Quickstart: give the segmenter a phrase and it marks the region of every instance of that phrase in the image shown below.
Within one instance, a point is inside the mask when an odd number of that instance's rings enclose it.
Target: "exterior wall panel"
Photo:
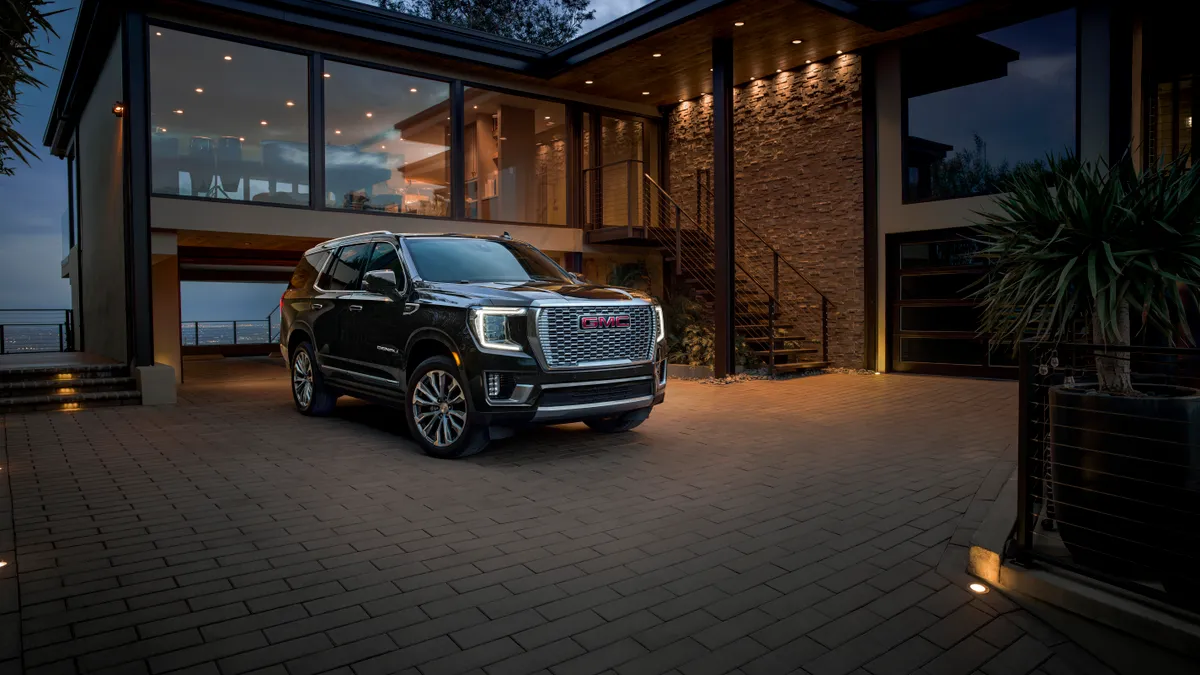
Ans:
[[[88,326],[85,347],[88,352],[125,362],[128,357],[126,326],[126,279],[124,226],[125,206],[122,120],[113,114],[112,105],[123,98],[123,82],[121,56],[121,38],[118,34],[94,89],[81,117],[79,126],[80,198],[80,253],[82,285],[86,288],[78,321]]]
[[[849,54],[830,61],[760,79],[735,89],[735,212],[813,282],[834,304],[829,316],[829,360],[836,367],[862,368],[864,303],[862,65],[859,55]],[[675,107],[669,116],[670,193],[686,210],[695,213],[696,201],[695,170],[712,168],[712,98],[707,96]],[[755,276],[768,284],[771,277]],[[787,301],[789,288],[780,291]]]

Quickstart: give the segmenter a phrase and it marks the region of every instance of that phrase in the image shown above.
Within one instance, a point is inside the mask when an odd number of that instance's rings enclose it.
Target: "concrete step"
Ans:
[[[0,414],[6,414],[43,411],[92,409],[90,408],[123,405],[138,405],[141,400],[141,394],[135,390],[78,392],[78,393],[20,396],[0,398]]]

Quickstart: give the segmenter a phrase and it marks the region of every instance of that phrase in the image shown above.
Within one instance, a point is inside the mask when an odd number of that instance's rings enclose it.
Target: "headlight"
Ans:
[[[512,340],[509,329],[509,317],[524,314],[524,308],[498,308],[483,307],[471,309],[470,318],[472,329],[481,347],[488,349],[517,352],[522,351],[521,345]]]
[[[664,314],[661,305],[655,304],[654,307],[657,323],[657,341],[660,342],[665,340],[665,327]]]

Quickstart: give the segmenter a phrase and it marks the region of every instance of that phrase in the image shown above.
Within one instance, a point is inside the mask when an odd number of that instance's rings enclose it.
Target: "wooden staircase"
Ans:
[[[106,406],[140,404],[141,396],[127,366],[120,364],[77,364],[66,366],[20,366],[0,369],[0,415],[49,410],[75,410]]]
[[[737,219],[738,248],[735,253],[735,329],[751,353],[762,360],[771,374],[793,372],[827,367],[828,314],[831,303],[803,274],[743,221]],[[702,208],[699,221],[690,215],[647,174],[644,179],[643,223],[647,237],[662,249],[668,270],[676,274],[678,280],[692,288],[695,295],[710,307],[715,297],[715,261],[713,224]],[[705,188],[698,182],[698,191]]]

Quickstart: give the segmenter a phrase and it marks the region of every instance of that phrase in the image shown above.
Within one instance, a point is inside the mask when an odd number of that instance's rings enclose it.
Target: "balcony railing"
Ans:
[[[0,311],[0,354],[55,352],[73,351],[75,347],[75,331],[72,309],[6,309]]]
[[[1200,608],[1200,583],[1195,574],[1200,562],[1200,350],[1159,347],[1124,347],[1026,342],[1021,345],[1018,477],[1018,517],[1015,556],[1025,564],[1060,567],[1195,611]],[[1127,372],[1137,395],[1116,395],[1097,392],[1097,382],[1123,370]]]
[[[278,343],[280,330],[279,307],[275,306],[264,319],[203,321],[181,322],[182,346],[189,347],[243,345],[264,345]]]

